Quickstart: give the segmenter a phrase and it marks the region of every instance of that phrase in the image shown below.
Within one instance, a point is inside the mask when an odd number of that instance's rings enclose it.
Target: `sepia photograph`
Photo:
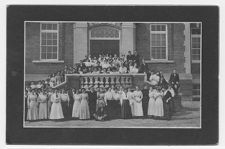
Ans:
[[[24,28],[24,128],[201,128],[201,62],[202,40],[202,22],[105,22],[63,21],[24,21]]]

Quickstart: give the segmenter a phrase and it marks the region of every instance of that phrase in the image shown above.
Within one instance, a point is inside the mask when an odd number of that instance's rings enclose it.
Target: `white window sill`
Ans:
[[[50,61],[44,60],[34,60],[31,62],[36,63],[64,63],[64,61],[62,60],[53,60],[55,61],[51,60]]]
[[[146,63],[174,63],[174,61],[172,60],[145,60]]]
[[[200,60],[192,60],[192,63],[200,63]]]

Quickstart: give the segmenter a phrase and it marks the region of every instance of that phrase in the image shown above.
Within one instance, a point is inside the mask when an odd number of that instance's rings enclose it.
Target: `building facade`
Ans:
[[[41,79],[52,73],[62,69],[66,65],[72,65],[77,63],[88,55],[96,56],[101,53],[105,53],[121,55],[126,55],[129,51],[133,52],[135,50],[146,62],[151,70],[156,71],[162,71],[167,79],[173,69],[176,69],[182,80],[187,82],[185,84],[191,83],[193,94],[200,95],[200,85],[201,45],[202,38],[201,33],[201,23],[190,23],[186,22],[180,23],[174,23],[152,22],[144,23],[120,22],[110,23],[104,22],[100,23],[86,22],[25,22],[25,80]]]

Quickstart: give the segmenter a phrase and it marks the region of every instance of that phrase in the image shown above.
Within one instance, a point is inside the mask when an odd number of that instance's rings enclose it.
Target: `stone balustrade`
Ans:
[[[55,88],[62,88],[65,86],[72,88],[77,88],[75,89],[82,88],[87,88],[92,86],[95,87],[111,87],[115,86],[132,87],[136,86],[143,87],[143,86],[145,82],[145,74],[137,73],[139,74],[122,74],[116,73],[118,74],[66,74],[65,77],[65,82],[62,83],[54,87]]]
[[[120,85],[124,87],[131,87],[133,83],[132,82],[132,75],[126,74],[84,74],[80,76],[80,87],[83,88],[88,88],[93,86],[94,87],[107,87],[120,86]]]

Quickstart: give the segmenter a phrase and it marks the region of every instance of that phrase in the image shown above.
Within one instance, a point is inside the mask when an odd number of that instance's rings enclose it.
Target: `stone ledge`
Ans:
[[[36,60],[31,61],[34,63],[64,63],[64,61],[62,60],[48,61]]]
[[[176,63],[172,60],[145,60],[146,63],[156,63],[154,64],[161,63],[172,63],[170,64]]]

